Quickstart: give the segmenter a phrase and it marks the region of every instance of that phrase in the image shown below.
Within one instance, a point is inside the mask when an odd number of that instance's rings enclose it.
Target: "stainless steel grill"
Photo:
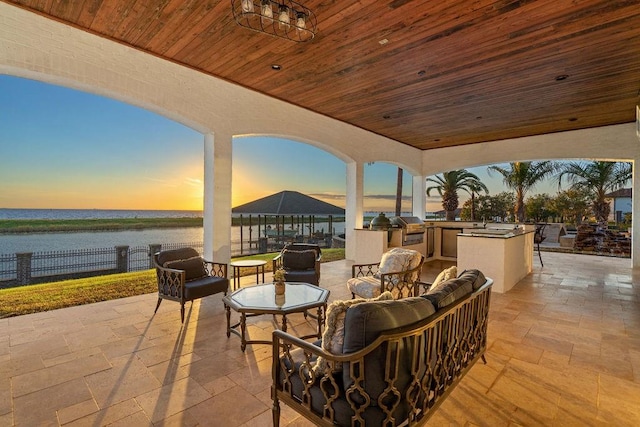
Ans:
[[[400,227],[402,231],[402,245],[405,246],[409,245],[420,244],[424,242],[424,236],[426,228],[424,221],[417,217],[409,216],[399,216],[391,218],[391,224]]]

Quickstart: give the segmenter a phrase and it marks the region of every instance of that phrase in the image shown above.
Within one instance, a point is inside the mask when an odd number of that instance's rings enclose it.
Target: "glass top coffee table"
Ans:
[[[233,333],[241,338],[241,351],[245,350],[247,344],[272,344],[272,341],[260,340],[246,340],[246,317],[268,314],[283,316],[280,329],[286,332],[287,328],[287,315],[294,313],[306,313],[309,309],[317,308],[318,335],[303,336],[299,338],[306,339],[313,337],[321,338],[323,329],[325,311],[330,291],[311,284],[299,282],[286,282],[284,295],[276,295],[273,283],[251,286],[239,289],[222,298],[226,309],[227,329],[227,338]],[[230,319],[232,309],[240,314],[240,321],[232,326]]]

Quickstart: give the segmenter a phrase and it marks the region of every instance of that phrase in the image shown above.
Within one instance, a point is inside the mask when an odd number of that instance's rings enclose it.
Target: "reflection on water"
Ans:
[[[146,246],[153,244],[197,243],[203,241],[203,227],[132,230],[123,231],[77,232],[0,235],[0,254],[10,254],[24,252],[42,252],[100,248],[108,248],[116,246]],[[202,217],[202,211],[164,210],[112,210],[90,209],[18,209],[0,208],[0,219],[93,219],[116,218],[161,218]],[[254,227],[244,226],[241,234],[241,227],[232,227],[231,235],[232,255],[240,254],[241,240],[245,251],[249,249],[249,239],[254,242],[254,249],[258,238],[258,228],[255,224]],[[329,224],[325,222],[314,223],[314,231],[329,232]],[[332,222],[335,234],[344,233],[344,222]],[[309,234],[309,226],[304,224],[304,230],[298,230],[299,233]],[[285,230],[293,227],[286,223]]]
[[[37,233],[33,234],[16,234],[0,235],[0,254],[10,254],[24,252],[58,251],[97,248],[108,248],[116,246],[147,246],[151,244],[188,243],[203,242],[203,227],[193,227],[190,228],[154,229],[119,231],[94,232]],[[240,254],[240,227],[232,227],[231,237],[232,247],[232,254]],[[244,227],[243,234],[245,252],[249,247],[249,227]],[[339,234],[344,232],[344,223],[333,223],[335,232]],[[316,230],[328,230],[328,223],[317,223]],[[253,226],[251,238],[257,240],[257,227]]]

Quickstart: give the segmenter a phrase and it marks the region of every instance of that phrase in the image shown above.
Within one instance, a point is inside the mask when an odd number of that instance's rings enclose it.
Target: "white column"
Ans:
[[[425,219],[426,203],[426,177],[421,175],[417,176],[413,176],[412,179],[412,215],[424,220]]]
[[[640,173],[637,169],[640,165],[640,158],[636,157],[633,162],[632,181],[632,230],[631,253],[632,268],[640,268],[640,189]]]
[[[231,180],[232,146],[232,135],[220,132],[205,134],[204,140],[204,183],[203,206],[203,229],[204,255],[205,259],[220,262],[229,263],[231,255],[231,196],[232,184]]]
[[[363,202],[364,170],[363,163],[359,162],[351,162],[346,164],[346,202],[345,225],[345,258],[352,261],[356,259],[357,243],[355,230],[363,227]]]

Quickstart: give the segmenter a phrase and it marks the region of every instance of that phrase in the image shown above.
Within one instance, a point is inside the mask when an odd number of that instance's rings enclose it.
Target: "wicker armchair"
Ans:
[[[400,248],[394,248],[384,254],[380,262],[365,264],[353,264],[352,269],[352,278],[348,280],[347,285],[353,297],[374,298],[386,291],[390,291],[396,299],[418,295],[430,285],[420,282],[420,275],[425,257],[417,251]]]
[[[162,251],[154,255],[154,262],[157,274],[158,294],[158,301],[154,313],[157,312],[163,298],[181,303],[181,320],[184,324],[185,302],[222,292],[226,295],[229,285],[227,264],[205,261],[194,248],[183,248],[179,249]]]
[[[322,255],[320,247],[314,244],[293,243],[286,246],[273,260],[273,272],[280,268],[285,269],[285,281],[296,282],[304,282],[316,285],[319,285],[320,277],[320,262]]]

